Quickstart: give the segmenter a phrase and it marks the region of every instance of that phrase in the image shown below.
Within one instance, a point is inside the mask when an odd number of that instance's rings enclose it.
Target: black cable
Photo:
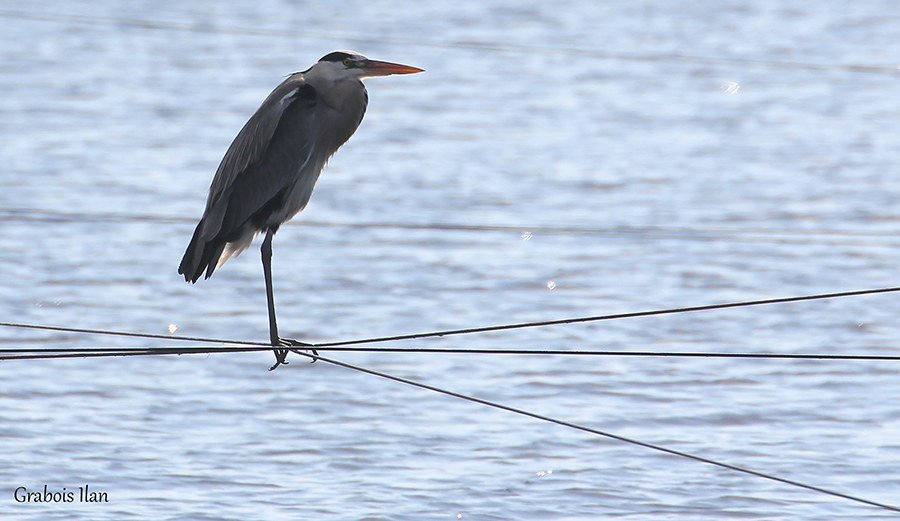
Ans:
[[[318,351],[417,354],[460,354],[505,355],[579,356],[630,357],[761,359],[843,361],[900,361],[900,355],[840,354],[743,352],[745,353],[711,352],[620,351],[571,350],[557,349],[421,348],[406,348],[392,347],[382,348],[353,346],[355,347],[316,347]],[[270,345],[255,347],[181,347],[97,348],[0,348],[0,360],[24,360],[29,359],[113,357],[143,355],[175,355],[259,352],[272,350]]]
[[[299,355],[440,393],[602,436],[729,469],[838,497],[899,512],[900,508],[876,502],[729,464],[579,425],[447,390],[317,355],[313,355],[297,350],[291,350]],[[876,360],[896,360],[900,357],[876,355],[821,355],[799,354],[735,353],[666,353],[644,352],[613,352],[546,350],[535,352],[527,350],[498,350],[446,349],[428,350],[412,348],[403,349],[349,348],[334,347],[333,350],[420,352],[449,352],[523,354],[563,354],[641,356],[732,357],[745,358],[802,358]],[[5,356],[0,355],[0,360],[47,358],[181,354],[194,354],[218,352],[245,352],[269,350],[272,346],[258,345],[254,347],[224,347],[212,348],[198,347],[117,349],[113,348],[65,348],[53,353],[33,354],[39,350],[20,348],[0,350],[0,353],[10,353]],[[23,326],[82,332],[100,332],[106,334],[119,334],[115,332],[45,326]],[[786,302],[816,298],[825,298],[822,296],[808,296],[755,302],[760,303]],[[867,290],[834,294],[829,296],[846,296],[888,291],[890,287],[880,290]],[[165,335],[152,335],[153,338],[172,338]],[[197,340],[193,337],[179,337],[186,340]],[[139,334],[126,333],[127,336],[144,336]],[[0,325],[13,325],[5,322]],[[695,310],[699,308],[681,308]]]
[[[900,512],[900,508],[761,472],[653,444],[580,425],[448,390],[318,355],[314,355],[297,350],[291,350],[296,354],[335,365],[446,395],[597,435],[647,448],[672,455],[682,457],[778,482],[890,510]],[[110,348],[70,348],[45,357],[59,358],[76,357],[180,354],[197,354],[213,352],[244,352],[268,350],[269,347],[238,347],[202,348],[156,348],[121,350]],[[693,357],[716,356],[766,358],[805,358],[848,359],[896,359],[900,357],[867,356],[863,355],[846,357],[839,355],[772,355],[761,353],[671,353],[664,356],[689,356]],[[428,352],[499,352],[496,350],[444,350],[428,350]],[[614,355],[657,355],[660,353],[618,352],[608,352]],[[2,349],[0,353],[29,352],[37,350],[24,349]],[[526,350],[501,350],[502,353],[533,354]],[[0,360],[12,360],[20,357],[0,356]],[[551,351],[555,354],[573,354],[565,351]],[[579,352],[579,354],[601,354],[598,352]],[[371,349],[374,350],[395,351],[391,349]],[[547,352],[536,352],[541,355]]]
[[[776,353],[754,352],[746,353],[706,352],[623,351],[564,350],[560,349],[494,349],[460,348],[398,348],[320,347],[316,346],[316,350],[342,352],[375,352],[400,353],[508,355],[586,356],[659,357],[684,358],[736,358],[759,359],[780,359],[862,361],[900,361],[900,355],[862,355],[799,353]]]
[[[603,431],[566,421],[561,420],[483,399],[448,390],[378,371],[336,360],[299,351],[291,350],[297,354],[328,363],[401,383],[510,412],[616,440],[676,456],[689,459],[797,487],[889,510],[900,513],[900,507],[878,502],[784,478],[707,458]]]
[[[499,331],[527,328],[592,322],[628,318],[647,317],[690,312],[716,310],[771,304],[786,303],[854,296],[878,294],[900,291],[900,287],[882,288],[841,292],[793,297],[787,297],[728,303],[624,313],[533,322],[439,331],[435,332],[400,335],[346,341],[309,344],[313,347],[320,348],[403,340],[417,339]]]
[[[236,344],[256,346],[269,345],[269,344],[261,342],[246,341],[184,336],[180,336],[168,334],[162,334],[140,333],[93,329],[31,324],[0,322],[0,327],[8,327],[67,332],[130,337],[177,340],[210,343]]]
[[[335,365],[409,385],[536,419],[662,452],[762,478],[877,507],[900,512],[900,508],[796,481],[680,451],[561,420],[464,394],[448,390],[318,355],[314,355],[297,350],[291,350],[296,354]],[[79,348],[72,348],[65,352],[47,356],[60,358],[67,357],[115,356],[159,354],[182,354],[216,352],[242,352],[268,350],[270,347],[249,347],[215,348],[215,351],[209,351],[205,348],[159,348],[124,350],[101,348],[81,348],[81,352],[76,352]],[[775,355],[776,358],[785,358],[822,356],[835,359],[836,355]],[[712,355],[735,356],[770,357],[766,354],[720,354]],[[672,355],[708,356],[708,353],[682,353]],[[1,352],[25,351],[33,351],[28,349],[6,349]],[[0,361],[17,358],[0,356]],[[472,352],[472,350],[440,350]],[[632,352],[610,354],[638,354]],[[525,350],[506,350],[504,352],[523,351]],[[582,352],[582,354],[597,354],[594,352]],[[570,354],[565,351],[559,354]],[[889,357],[895,360],[900,357]]]
[[[770,304],[775,304],[887,293],[900,291],[900,286],[883,288],[789,297],[675,308],[573,318],[500,325],[409,334],[342,341],[306,344],[311,348],[336,347],[404,340],[431,338],[458,335],[503,331],[517,329],[592,322],[628,318],[646,317],[691,312],[728,309]],[[41,325],[0,322],[0,326],[58,331],[175,340],[228,344],[237,344],[255,346],[269,346],[266,342],[239,341],[209,338],[126,332]]]
[[[70,358],[88,358],[111,357],[201,354],[228,353],[241,353],[265,351],[270,351],[272,346],[263,347],[159,347],[143,348],[39,348],[35,349],[27,348],[0,348],[0,361],[11,360],[24,360]]]

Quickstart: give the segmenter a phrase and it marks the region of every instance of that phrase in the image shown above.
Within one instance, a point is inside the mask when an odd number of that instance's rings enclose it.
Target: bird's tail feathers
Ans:
[[[238,255],[249,247],[259,231],[248,229],[239,234],[236,240],[228,242],[218,237],[205,241],[201,236],[201,230],[203,226],[203,221],[197,227],[190,243],[179,266],[178,273],[184,275],[186,282],[195,283],[206,271],[205,278],[210,278],[214,271],[232,257]]]
[[[201,235],[202,222],[196,228],[189,245],[178,268],[178,273],[183,275],[187,282],[195,283],[202,276],[204,271],[207,271],[206,278],[210,277],[216,266],[219,258],[225,246],[224,242],[214,239],[211,241],[202,240]]]

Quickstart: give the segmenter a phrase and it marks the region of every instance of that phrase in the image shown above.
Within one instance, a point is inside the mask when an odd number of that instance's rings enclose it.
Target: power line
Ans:
[[[0,327],[7,327],[64,332],[90,334],[157,339],[178,340],[196,342],[228,344],[237,344],[255,346],[272,345],[260,342],[221,339],[201,337],[181,336],[166,334],[158,334],[129,332],[84,328],[78,328],[62,326],[0,322]]]
[[[26,348],[0,348],[0,361],[70,358],[90,358],[140,356],[177,355],[198,354],[231,353],[240,353],[266,351],[272,350],[272,345],[264,347],[160,347],[138,348],[65,348],[61,349],[47,348],[30,349]]]
[[[836,354],[747,352],[740,353],[716,352],[686,352],[638,351],[580,350],[551,349],[449,348],[407,348],[389,347],[385,348],[359,347],[317,347],[315,350],[339,352],[375,352],[398,353],[443,354],[519,355],[565,356],[630,357],[698,358],[736,358],[759,359],[783,359],[847,361],[851,360],[872,361],[900,361],[900,355]],[[5,352],[0,348],[0,353]]]
[[[899,292],[900,287],[881,288],[756,300],[622,313],[488,326],[369,338],[341,341],[304,344],[311,348],[337,347],[405,340],[421,339],[512,330],[519,329],[594,322],[630,318],[644,317],[738,308],[774,304],[779,304]],[[46,325],[0,322],[0,327],[22,328],[66,332],[187,341],[222,344],[238,344],[250,346],[272,346],[263,342],[239,341],[211,338],[128,332]]]
[[[813,491],[900,513],[900,507],[874,501],[758,471],[688,453],[581,425],[483,399],[433,386],[401,377],[329,358],[292,350],[297,354],[360,372],[457,398],[554,424],[654,450],[660,452],[716,466],[730,470]]]
[[[536,419],[662,452],[797,487],[894,511],[900,512],[900,508],[769,474],[649,443],[550,417],[422,383],[318,355],[314,355],[293,349],[296,354],[383,378]],[[21,358],[52,358],[181,354],[202,354],[218,352],[247,352],[269,350],[271,346],[261,347],[219,347],[215,348],[195,347],[118,349],[114,348],[77,348],[61,349],[51,354],[19,357],[8,355],[12,353],[33,353],[40,350],[22,348],[0,350],[0,360],[11,360]],[[671,356],[710,357],[795,358],[889,360],[900,360],[899,356],[859,355],[805,355],[754,353],[661,353],[639,352],[608,352],[547,350],[536,352],[520,350],[427,349],[419,352],[452,352],[496,354],[553,354]],[[331,348],[342,351],[375,351],[408,352],[412,349],[356,348]]]
[[[632,357],[757,359],[790,360],[850,361],[900,361],[900,355],[796,353],[754,352],[684,352],[539,349],[470,348],[374,347],[316,347],[316,350],[326,352],[424,354],[508,355],[557,356],[602,357]],[[36,359],[114,357],[149,355],[174,355],[240,353],[271,351],[271,345],[240,347],[150,347],[128,348],[99,347],[91,348],[0,348],[0,360],[32,360]]]
[[[715,57],[669,53],[639,53],[565,47],[542,47],[485,41],[445,41],[407,40],[392,38],[361,38],[357,36],[307,32],[299,34],[295,31],[272,29],[246,28],[205,24],[172,22],[48,13],[38,13],[8,10],[0,10],[0,17],[33,20],[135,28],[149,30],[163,30],[218,34],[227,34],[287,38],[304,38],[372,44],[495,52],[575,56],[609,60],[653,62],[676,62],[747,67],[757,67],[864,73],[897,75],[899,70],[894,66],[855,64],[826,65],[805,62],[764,60],[738,57]]]
[[[887,293],[900,291],[900,287],[881,288],[811,295],[757,300],[676,308],[663,309],[583,317],[501,325],[402,335],[389,336],[356,340],[310,344],[314,347],[320,348],[403,340],[418,339],[510,330],[517,329],[593,322],[620,319],[655,316],[746,307],[762,305],[787,303]]]
[[[717,466],[731,470],[889,510],[900,512],[900,508],[792,480],[683,452],[572,423],[406,379],[318,355],[313,355],[297,350],[292,350],[296,354],[417,387],[514,413],[677,456]],[[494,354],[560,354],[646,356],[724,357],[735,358],[808,358],[842,360],[899,360],[899,356],[867,355],[824,355],[802,354],[734,353],[669,353],[647,352],[616,352],[545,350],[538,352],[523,350],[421,349],[361,348],[335,347],[330,348],[336,351],[367,350],[371,351],[420,352],[456,352]],[[155,355],[168,354],[194,354],[218,352],[245,352],[269,350],[271,346],[261,345],[238,347],[148,348],[127,349],[105,348],[65,348],[52,353],[39,353],[40,350],[19,348],[0,350],[0,360],[79,357]],[[884,288],[879,290],[867,290],[800,297],[795,297],[719,305],[684,308],[680,310],[720,309],[724,306],[750,305],[879,293],[896,290],[900,288]],[[146,335],[142,334],[4,323],[0,324],[6,326],[111,334],[123,334],[127,336],[147,336],[153,338],[174,338],[166,335]],[[660,310],[655,312],[643,312],[642,317],[648,313],[675,312],[679,310]],[[211,340],[192,337],[177,337],[182,340]],[[324,351],[329,348],[323,344],[310,345]],[[619,314],[620,319],[626,316],[639,316],[634,314]],[[212,340],[216,342],[239,343],[234,341]]]

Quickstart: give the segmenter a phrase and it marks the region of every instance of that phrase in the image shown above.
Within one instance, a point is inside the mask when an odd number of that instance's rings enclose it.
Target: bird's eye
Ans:
[[[352,60],[349,58],[343,60],[343,64],[344,66],[349,68],[353,66],[353,60]]]

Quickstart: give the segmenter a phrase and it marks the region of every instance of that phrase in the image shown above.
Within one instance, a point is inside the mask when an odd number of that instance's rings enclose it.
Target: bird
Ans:
[[[370,59],[355,51],[339,50],[325,55],[307,70],[290,75],[272,91],[239,132],[220,162],[209,189],[205,210],[195,230],[178,269],[188,283],[195,283],[205,274],[206,280],[230,258],[247,249],[258,234],[266,233],[260,249],[266,287],[270,340],[276,360],[270,371],[287,362],[288,348],[310,345],[278,336],[271,268],[273,238],[279,227],[306,207],[321,172],[329,159],[355,132],[363,119],[368,103],[368,93],[361,79],[373,77],[424,72],[421,68]]]

